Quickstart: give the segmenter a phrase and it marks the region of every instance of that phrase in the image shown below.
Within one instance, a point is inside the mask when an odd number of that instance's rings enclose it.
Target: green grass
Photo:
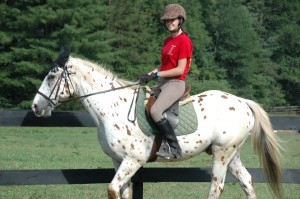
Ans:
[[[14,127],[0,127],[0,169],[67,169],[90,168],[112,168],[111,159],[103,153],[98,142],[95,128],[48,128]],[[54,198],[67,199],[98,198],[102,199],[107,197],[107,191],[108,184],[94,184],[90,185],[45,185],[23,186],[4,186],[0,187],[0,199],[19,199]],[[166,199],[183,198],[199,199],[206,198],[210,184],[208,183],[144,183],[144,199],[162,198]],[[285,168],[299,168],[300,162],[300,152],[299,148],[300,139],[300,135],[279,135],[283,141],[282,145],[287,150],[283,152],[282,165]],[[145,167],[211,167],[211,157],[204,153],[199,156],[184,162],[170,163],[149,163]],[[249,168],[256,168],[260,167],[257,155],[254,154],[250,141],[248,139],[243,148],[241,157],[245,166]],[[235,199],[246,198],[238,183],[226,183],[224,192],[221,197],[223,199]],[[300,198],[300,185],[290,184],[284,184],[284,191],[286,195],[286,199],[293,199]],[[259,199],[269,199],[273,198],[266,184],[262,183],[256,183],[255,187]]]

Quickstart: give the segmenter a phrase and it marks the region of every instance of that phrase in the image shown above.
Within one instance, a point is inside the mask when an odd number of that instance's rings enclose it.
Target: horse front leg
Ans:
[[[121,198],[123,199],[127,199],[131,198],[132,194],[131,185],[131,179],[129,179],[129,181],[123,185],[120,191]],[[121,164],[121,163],[115,160],[113,160],[113,164],[116,172],[117,172]]]
[[[126,158],[120,163],[113,161],[116,171],[116,173],[108,188],[108,198],[111,199],[130,199],[131,197],[131,188],[130,186],[131,182],[131,178],[142,165],[136,160],[130,158]]]

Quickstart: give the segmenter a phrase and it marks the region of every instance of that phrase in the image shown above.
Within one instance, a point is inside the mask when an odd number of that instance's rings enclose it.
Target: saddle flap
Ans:
[[[157,98],[153,95],[151,95],[148,100],[145,109],[146,107],[146,111],[149,117],[150,117],[150,112],[151,108],[154,103],[156,99]]]
[[[184,101],[179,103],[180,108],[179,109],[180,114],[180,118],[178,126],[174,130],[177,136],[178,135],[185,135],[193,132],[197,129],[198,125],[197,115],[194,108],[193,103],[193,98],[190,97],[185,100]],[[156,126],[151,119],[147,114],[145,107],[147,101],[146,98],[148,99],[149,97],[148,93],[150,92],[144,88],[143,88],[139,90],[139,96],[137,102],[137,111],[136,109],[137,117],[137,122],[141,130],[146,134],[151,134],[160,135],[158,130]],[[145,97],[147,93],[148,97]]]

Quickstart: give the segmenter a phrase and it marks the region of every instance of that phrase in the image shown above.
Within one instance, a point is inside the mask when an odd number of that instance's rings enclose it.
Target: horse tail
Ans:
[[[283,198],[283,194],[281,180],[282,176],[280,162],[279,160],[281,155],[280,151],[281,147],[278,139],[274,133],[271,123],[267,114],[261,107],[260,105],[255,102],[250,100],[246,100],[246,102],[252,111],[254,115],[255,120],[253,129],[251,133],[251,137],[254,150],[258,154],[260,161],[264,168],[265,174],[266,174],[269,185],[275,196],[279,198]]]

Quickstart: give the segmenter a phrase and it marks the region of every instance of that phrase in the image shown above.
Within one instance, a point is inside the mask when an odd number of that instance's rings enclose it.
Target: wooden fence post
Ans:
[[[133,182],[132,185],[133,183],[132,187],[133,185],[132,194],[132,199],[143,199],[143,182]]]

